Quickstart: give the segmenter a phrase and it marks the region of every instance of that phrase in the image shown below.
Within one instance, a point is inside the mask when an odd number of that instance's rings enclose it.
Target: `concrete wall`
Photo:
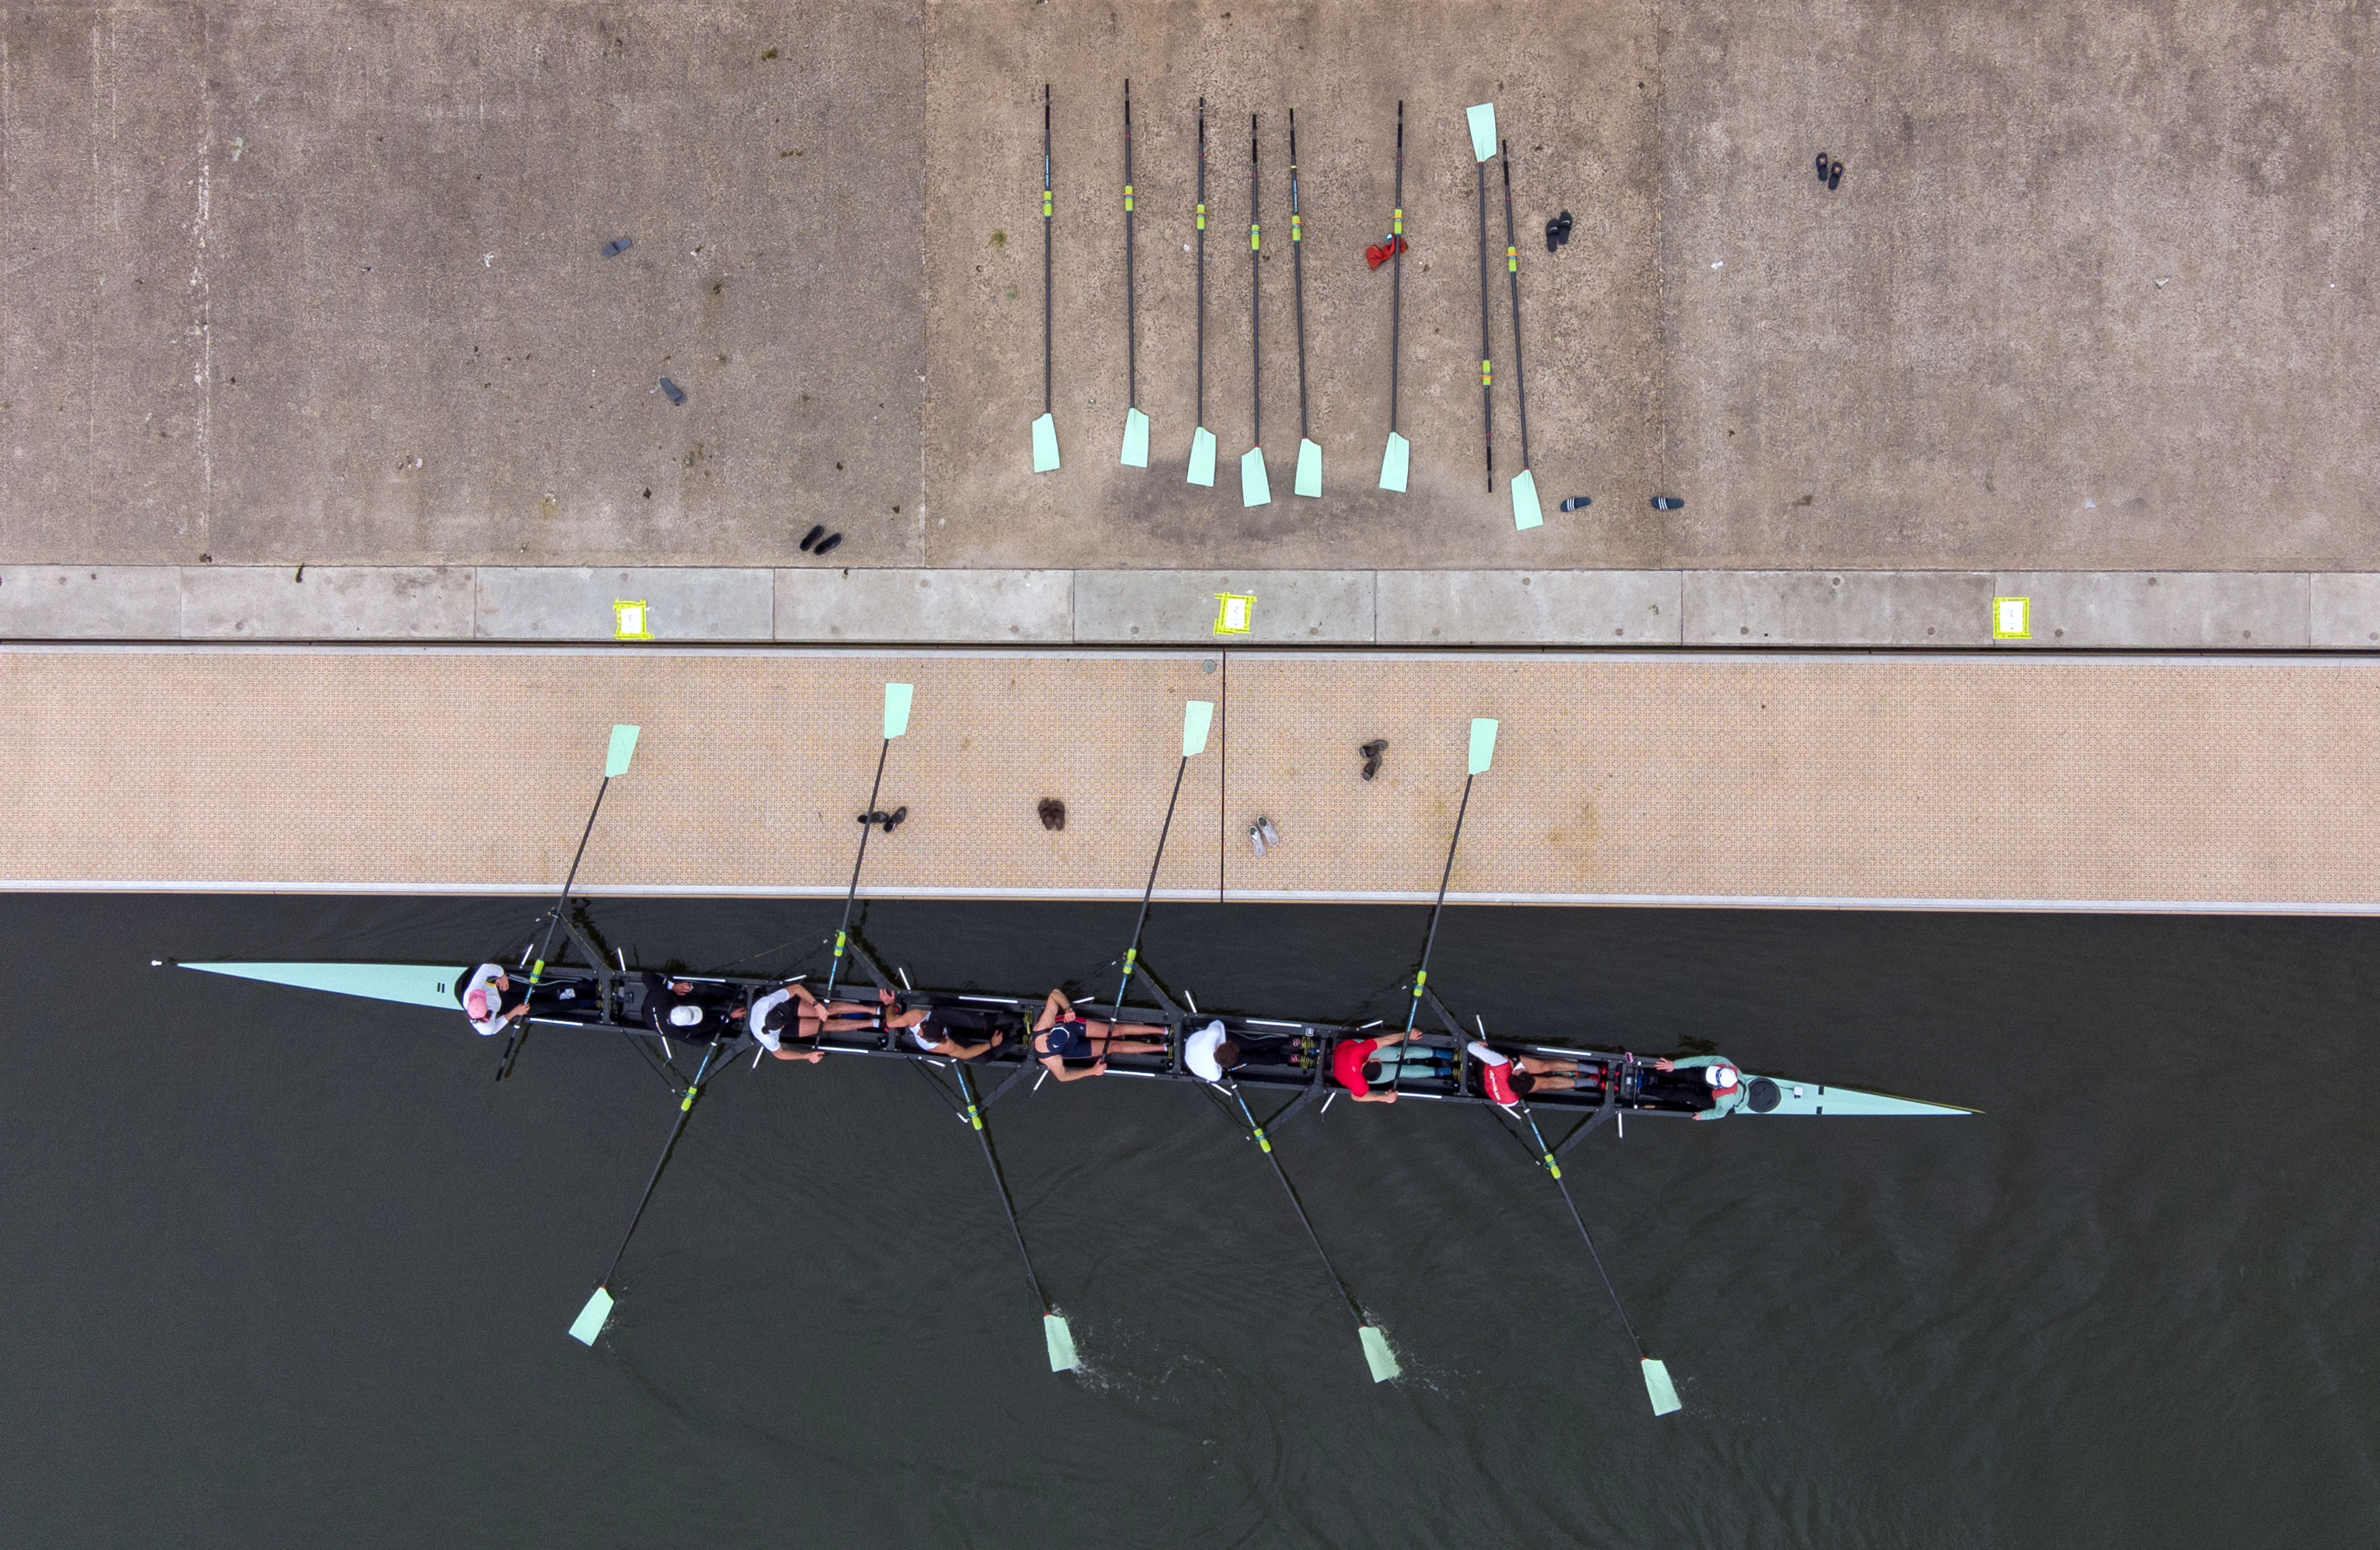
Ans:
[[[2360,574],[1599,571],[1149,571],[471,567],[0,566],[0,639],[600,641],[614,638],[615,602],[642,601],[651,638],[663,641],[1042,645],[1711,647],[2241,650],[2380,648],[2380,575]],[[1993,603],[2003,597],[2027,599],[2030,636],[1995,637]],[[1218,632],[1220,594],[1254,598],[1246,634]]]

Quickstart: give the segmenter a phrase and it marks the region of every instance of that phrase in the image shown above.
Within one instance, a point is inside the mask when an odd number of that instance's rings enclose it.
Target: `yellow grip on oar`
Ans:
[[[539,959],[534,963],[530,975],[531,985],[537,984],[541,978],[542,971],[546,965],[544,960]]]
[[[847,933],[839,928],[832,955],[838,960],[844,955],[847,939]]]
[[[1302,241],[1302,225],[1300,216],[1293,212],[1292,221],[1292,238],[1293,244]]]
[[[1205,231],[1207,224],[1207,206],[1201,202],[1196,204],[1195,212],[1196,229],[1199,231]]]
[[[1508,246],[1507,251],[1508,272],[1517,272],[1517,258],[1518,250],[1516,247]]]
[[[1403,212],[1401,206],[1393,210],[1392,218],[1392,230],[1391,235],[1402,235],[1403,228]]]
[[[1127,212],[1134,211],[1134,186],[1128,183],[1123,188],[1123,209]]]
[[[682,1102],[681,1108],[682,1113],[690,1110],[692,1105],[699,1088],[689,1087]]]
[[[1414,993],[1416,999],[1420,998],[1427,982],[1427,974],[1426,969],[1417,972]]]
[[[1489,359],[1483,358],[1481,364],[1483,389],[1491,386],[1491,363]]]
[[[1045,188],[1042,201],[1042,214],[1045,220],[1051,218],[1053,212],[1053,198],[1051,190]]]
[[[976,1105],[970,1104],[967,1108],[966,1116],[975,1130],[980,1131],[984,1128],[979,1116],[979,1110]]]
[[[1548,1153],[1542,1158],[1555,1180],[1560,1180],[1561,1172],[1552,1155]]]
[[[1259,238],[1259,224],[1252,223],[1250,229],[1250,243],[1252,251],[1257,250],[1260,245]]]
[[[1260,1147],[1265,1153],[1269,1154],[1272,1149],[1264,1131],[1260,1127],[1254,1131],[1254,1136]]]

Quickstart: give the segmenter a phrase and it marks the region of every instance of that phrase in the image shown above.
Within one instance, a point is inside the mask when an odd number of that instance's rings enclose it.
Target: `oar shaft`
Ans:
[[[1451,878],[1451,874],[1467,809],[1468,800],[1475,776],[1467,775],[1442,877],[1426,939],[1424,951],[1415,982],[1405,1031],[1410,1034],[1415,1026],[1427,983],[1427,972]],[[1402,1068],[1400,1061],[1399,1078]]]
[[[541,982],[542,973],[574,888],[576,876],[585,854],[611,778],[608,774],[601,781],[560,895],[548,917],[528,982],[532,992]],[[495,1079],[500,1082],[510,1076],[524,1038],[527,1018],[516,1019]]]
[[[1525,382],[1520,317],[1520,294],[1518,283],[1518,253],[1512,192],[1509,141],[1502,144],[1502,166],[1507,236],[1507,266],[1510,284],[1514,349],[1513,369],[1521,444],[1521,467],[1525,470],[1531,466],[1525,405]]]
[[[836,935],[826,987],[827,999],[831,999],[848,945],[848,931],[857,887],[873,823],[863,820],[861,838],[841,923]],[[878,765],[865,813],[874,814],[891,740],[887,738],[882,743]]]
[[[683,1097],[678,1114],[619,1248],[598,1285],[607,1287],[621,1263],[654,1193],[660,1178],[672,1157],[674,1148],[687,1122],[710,1063],[727,1039],[723,1030],[713,1040]]]
[[[1242,1095],[1234,1085],[1229,1089],[1241,1110],[1251,1136],[1258,1144],[1280,1181],[1293,1209],[1329,1275],[1360,1325],[1369,1321],[1345,1279],[1341,1276],[1321,1242],[1298,1194],[1276,1155],[1264,1130],[1254,1119]]]
[[[1252,446],[1261,448],[1260,252],[1260,192],[1257,128],[1258,115],[1251,113],[1251,203],[1250,228],[1251,276]]]
[[[1052,1305],[1032,1264],[1004,1178],[989,1138],[989,1133],[964,1064],[955,1062],[959,1085],[967,1107],[965,1114],[981,1145],[1027,1276],[1042,1312],[1046,1315],[1053,1312]]]
[[[1560,1165],[1547,1146],[1531,1110],[1524,1103],[1519,1109],[1528,1125],[1544,1166],[1548,1169],[1580,1233],[1620,1319],[1626,1336],[1641,1360],[1648,1358],[1649,1354],[1628,1317],[1590,1233],[1562,1176]]]
[[[1390,404],[1389,430],[1391,435],[1396,434],[1399,405],[1399,352],[1401,309],[1401,270],[1402,249],[1399,244],[1404,223],[1402,198],[1403,122],[1403,103],[1401,99],[1398,105],[1395,169],[1395,194],[1390,239],[1392,273]]]
[[[1289,112],[1289,166],[1291,210],[1291,232],[1298,374],[1301,441],[1309,438],[1306,367],[1305,346],[1302,286],[1302,225],[1294,110]]]
[[[1184,755],[1181,760],[1146,888],[1127,953],[1124,957],[1122,980],[1115,1004],[1121,1009],[1136,965],[1137,947],[1144,929],[1171,825],[1186,769],[1189,756]]]
[[[1197,128],[1198,153],[1195,218],[1196,236],[1196,424],[1204,427],[1204,248],[1207,223],[1205,190],[1207,163],[1206,146],[1205,102],[1200,98]]]
[[[1136,338],[1134,274],[1134,215],[1135,200],[1133,180],[1132,144],[1129,86],[1128,78],[1123,83],[1123,159],[1124,163],[1123,202],[1125,238],[1125,294],[1127,320],[1127,406],[1136,406]]]
[[[1493,490],[1492,406],[1487,236],[1488,232],[1484,162],[1475,163],[1477,188],[1478,225],[1479,288],[1482,343],[1480,356],[1483,404],[1483,438],[1486,450],[1487,488],[1491,493]]]
[[[1051,113],[1050,86],[1045,82],[1044,185],[1042,205],[1045,236],[1045,413],[1053,413],[1053,363],[1054,284],[1052,236],[1053,202],[1051,160]]]

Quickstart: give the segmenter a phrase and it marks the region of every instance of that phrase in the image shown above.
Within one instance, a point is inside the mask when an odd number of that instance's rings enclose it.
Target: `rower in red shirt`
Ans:
[[[1536,1091],[1550,1092],[1599,1087],[1599,1078],[1585,1072],[1575,1060],[1544,1058],[1523,1055],[1515,1060],[1491,1048],[1486,1042],[1474,1040],[1466,1047],[1479,1067],[1483,1087],[1490,1100],[1505,1108],[1513,1108]]]
[[[1377,1058],[1378,1050],[1398,1044],[1411,1035],[1402,1032],[1382,1036],[1342,1040],[1333,1047],[1330,1057],[1330,1076],[1348,1091],[1354,1101],[1393,1103],[1398,1096],[1394,1090],[1376,1091],[1371,1084],[1383,1077],[1383,1065]]]

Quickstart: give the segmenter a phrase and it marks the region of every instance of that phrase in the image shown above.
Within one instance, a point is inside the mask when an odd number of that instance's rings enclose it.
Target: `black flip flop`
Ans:
[[[1564,499],[1560,503],[1559,509],[1563,512],[1571,512],[1582,509],[1591,504],[1591,497],[1584,496],[1573,496]]]
[[[808,551],[827,531],[821,524],[812,527],[801,541],[799,547],[804,553]]]
[[[1562,240],[1560,219],[1556,218],[1547,221],[1545,233],[1547,248],[1549,253],[1555,252]]]
[[[1830,154],[1824,152],[1819,152],[1815,159],[1816,175],[1819,181],[1823,183],[1828,180],[1831,161]]]
[[[1573,225],[1572,214],[1565,209],[1558,217],[1558,240],[1562,245],[1566,245],[1571,238]]]
[[[1830,191],[1839,187],[1843,172],[1843,163],[1837,160],[1831,166],[1827,185]]]
[[[811,552],[815,555],[824,555],[839,545],[843,539],[843,536],[840,532],[832,534],[818,543]]]
[[[905,805],[901,805],[892,814],[883,816],[882,828],[888,835],[907,817],[909,809]]]
[[[1673,511],[1682,509],[1684,503],[1681,498],[1670,496],[1655,496],[1650,499],[1653,509],[1663,511]]]

